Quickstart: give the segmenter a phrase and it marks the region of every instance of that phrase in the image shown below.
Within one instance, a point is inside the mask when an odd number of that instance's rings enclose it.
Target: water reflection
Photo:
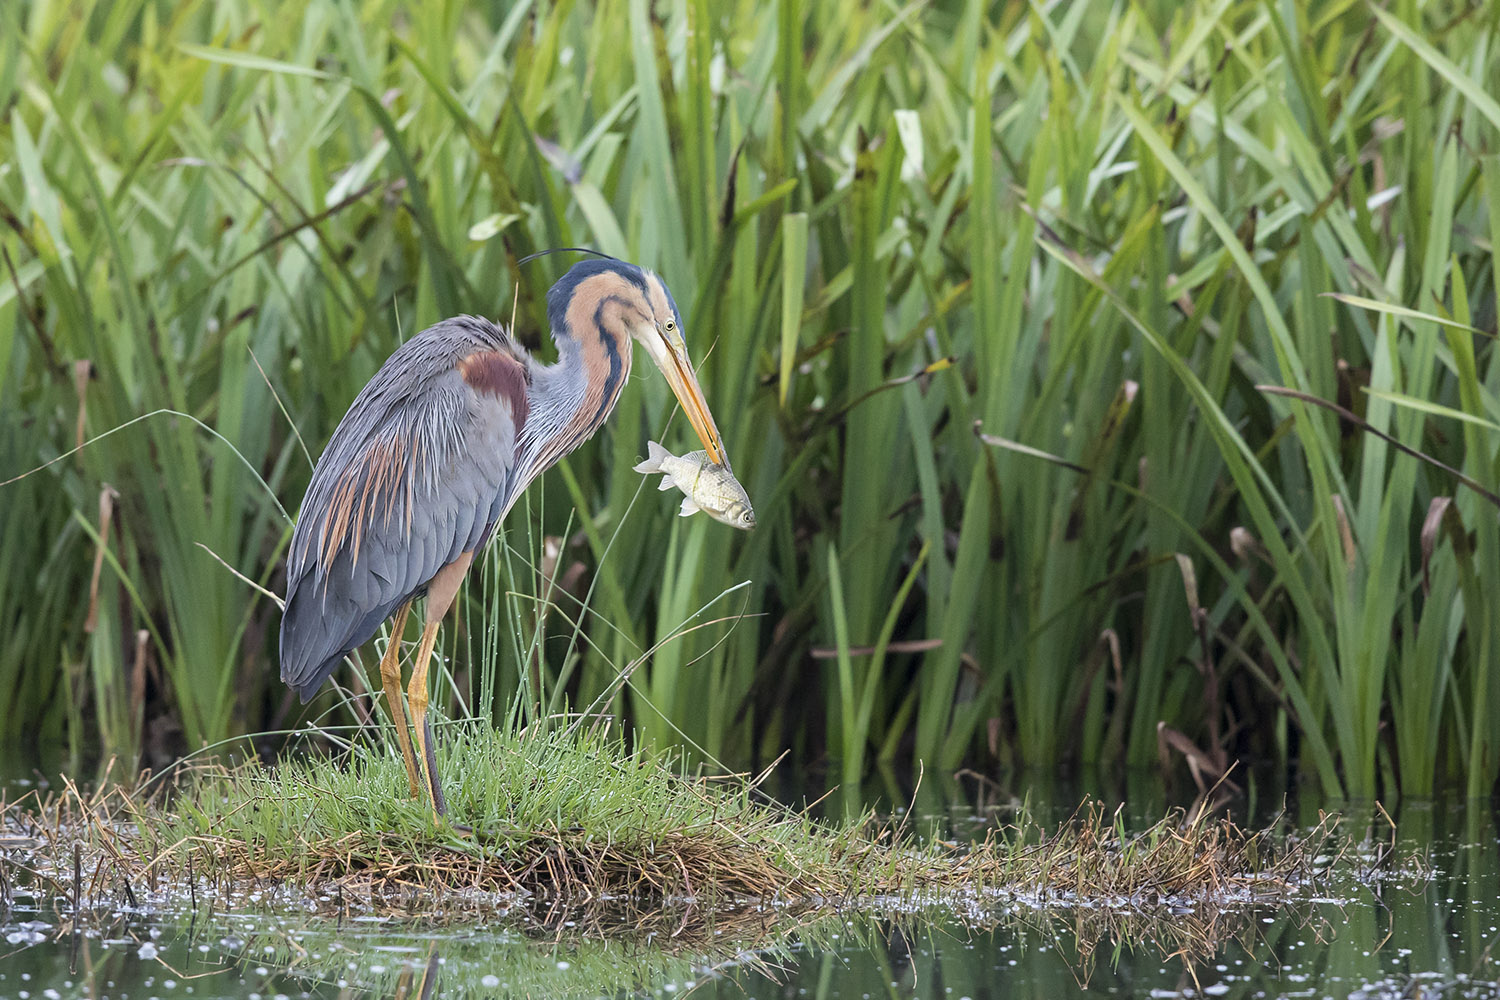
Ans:
[[[196,912],[166,915],[143,912],[121,897],[110,911],[73,924],[65,887],[23,886],[15,844],[0,850],[0,1000],[61,1000],[68,997],[335,997],[346,998],[672,996],[691,990],[699,997],[920,997],[938,1000],[1019,996],[1223,996],[1500,997],[1500,845],[1492,806],[1413,803],[1399,810],[1394,852],[1388,823],[1377,809],[1347,809],[1345,822],[1357,850],[1328,896],[1285,908],[1206,912],[1186,907],[1164,920],[1094,908],[1040,908],[1026,901],[862,915],[749,907],[714,913],[684,903],[643,914],[610,902],[579,910],[519,908],[488,924],[397,916],[322,916],[300,909],[254,914],[215,912],[206,901]],[[932,831],[950,832],[976,820],[971,790],[932,783],[915,810]],[[1043,817],[1064,817],[1078,798],[1076,788],[1031,805]],[[1126,819],[1144,825],[1164,808],[1160,791]],[[1294,804],[1298,822],[1316,821],[1319,802]],[[1416,855],[1429,870],[1422,879],[1400,866]]]
[[[432,997],[437,982],[440,959],[437,943],[433,942],[429,946],[427,962],[421,967],[420,977],[413,982],[414,967],[408,963],[397,978],[394,1000],[428,1000]]]

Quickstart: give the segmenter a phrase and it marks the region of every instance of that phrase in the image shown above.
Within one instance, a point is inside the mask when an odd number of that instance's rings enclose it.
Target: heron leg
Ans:
[[[428,697],[427,674],[440,623],[452,604],[473,557],[473,551],[467,551],[439,571],[428,583],[424,628],[408,691],[415,732],[419,747],[423,777],[435,814],[442,817],[446,812],[446,805],[437,771],[431,728],[427,718]]]
[[[400,667],[400,647],[405,624],[412,603],[410,599],[397,610],[392,626],[391,637],[380,663],[380,671],[388,708],[407,772],[411,797],[416,798],[420,793],[421,787],[418,782],[417,769],[402,698]]]
[[[429,664],[441,619],[426,622],[408,690],[415,733],[422,765],[421,774],[435,814],[442,817],[446,812],[446,805],[437,771],[430,723],[427,718],[428,700],[427,677]]]

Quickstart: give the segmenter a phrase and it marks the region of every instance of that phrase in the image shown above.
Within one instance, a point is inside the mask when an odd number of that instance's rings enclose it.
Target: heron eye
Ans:
[[[671,319],[668,319],[665,324],[665,330],[670,333],[676,329],[675,321]]]

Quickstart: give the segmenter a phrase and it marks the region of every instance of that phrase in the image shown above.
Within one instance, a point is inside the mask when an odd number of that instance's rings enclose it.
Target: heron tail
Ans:
[[[643,474],[650,474],[663,471],[661,463],[665,459],[670,457],[670,453],[661,445],[654,441],[648,441],[648,456],[646,460],[634,466],[633,471]]]

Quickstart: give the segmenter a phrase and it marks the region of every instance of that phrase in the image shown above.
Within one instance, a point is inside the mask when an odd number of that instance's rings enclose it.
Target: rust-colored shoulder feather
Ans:
[[[476,391],[501,399],[508,405],[518,434],[529,412],[528,389],[528,371],[525,363],[506,350],[476,352],[462,359],[458,367],[465,382]]]

